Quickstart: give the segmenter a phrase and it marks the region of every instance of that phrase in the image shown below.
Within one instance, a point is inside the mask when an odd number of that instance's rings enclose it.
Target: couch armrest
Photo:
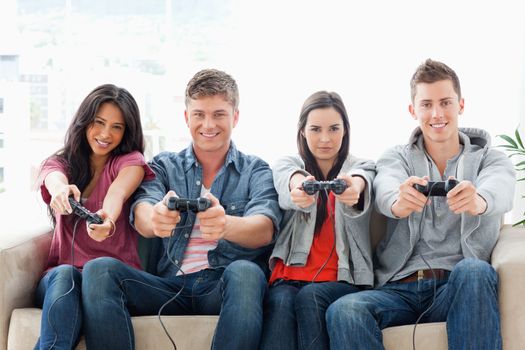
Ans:
[[[52,236],[50,229],[46,227],[42,227],[37,231],[33,232],[34,237],[25,241],[0,245],[0,350],[7,350],[7,338],[10,319],[13,309],[32,306],[35,287],[39,281],[47,260]],[[8,232],[15,234],[15,232]]]
[[[492,253],[492,264],[498,273],[499,277],[499,304],[501,316],[501,324],[503,343],[503,348],[506,350],[523,349],[523,344],[525,344],[525,302],[523,298],[525,294],[525,228],[521,227],[513,227],[510,225],[504,225],[501,231],[499,239]]]

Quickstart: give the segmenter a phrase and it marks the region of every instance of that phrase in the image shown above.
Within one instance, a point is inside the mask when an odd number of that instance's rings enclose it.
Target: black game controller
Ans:
[[[207,198],[202,197],[195,199],[190,199],[180,198],[173,196],[168,198],[166,205],[167,205],[168,209],[173,210],[177,210],[183,212],[187,211],[198,212],[204,211],[211,207],[211,201]]]
[[[341,179],[335,179],[332,181],[323,181],[307,180],[302,183],[302,187],[303,191],[310,195],[314,195],[317,191],[326,190],[332,190],[335,194],[340,195],[345,191],[348,186],[345,180]]]
[[[430,182],[425,186],[417,184],[414,185],[414,188],[426,196],[446,196],[448,192],[454,188],[459,182],[454,179],[449,179],[445,181],[434,182]]]
[[[103,224],[103,222],[102,218],[98,215],[91,212],[87,209],[84,207],[72,197],[69,197],[69,202],[73,210],[73,213],[81,218],[85,219],[88,223],[89,224]]]

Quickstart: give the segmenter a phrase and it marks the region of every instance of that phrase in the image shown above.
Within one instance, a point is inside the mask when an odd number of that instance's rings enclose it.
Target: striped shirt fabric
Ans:
[[[183,271],[186,274],[197,272],[209,267],[208,258],[208,251],[215,249],[219,241],[215,240],[209,240],[202,238],[202,233],[200,229],[200,222],[198,218],[195,221],[189,241],[185,251],[183,261],[180,269],[176,275],[181,275]],[[201,196],[209,192],[203,185],[201,191]]]

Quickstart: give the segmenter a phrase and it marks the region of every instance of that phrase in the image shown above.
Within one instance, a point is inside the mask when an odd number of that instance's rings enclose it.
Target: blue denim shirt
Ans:
[[[274,237],[280,225],[281,213],[278,202],[278,197],[273,184],[272,172],[268,164],[258,157],[244,154],[237,150],[232,141],[224,164],[217,174],[212,184],[210,191],[218,199],[225,209],[226,214],[239,217],[261,214],[270,218],[274,226]],[[140,202],[147,202],[153,205],[162,200],[165,195],[169,190],[174,190],[180,198],[196,198],[200,197],[203,176],[202,168],[195,156],[191,143],[190,146],[179,153],[171,152],[163,152],[157,155],[149,164],[157,176],[154,180],[142,183],[135,193],[134,200],[131,208],[130,221],[134,227],[134,208]],[[156,274],[163,277],[175,276],[178,269],[170,260],[180,266],[187,246],[196,217],[195,213],[187,212],[182,212],[180,222],[176,227],[172,238],[162,238],[162,250],[156,253],[158,261]],[[224,239],[220,239],[216,248],[208,252],[208,260],[211,268],[226,267],[229,263],[240,259],[253,261],[264,267],[273,244],[256,249],[246,248]],[[165,254],[168,250],[169,245],[169,257]]]

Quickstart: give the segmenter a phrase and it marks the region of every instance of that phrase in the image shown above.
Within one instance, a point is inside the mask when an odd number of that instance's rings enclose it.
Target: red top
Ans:
[[[270,278],[270,284],[278,279],[304,281],[312,281],[314,277],[316,282],[337,281],[338,263],[338,258],[335,246],[334,224],[332,223],[335,206],[335,197],[331,191],[329,194],[329,205],[327,205],[327,213],[326,218],[319,232],[314,235],[307,261],[304,266],[286,266],[280,258],[276,262]],[[326,263],[323,269],[319,272],[320,268]]]
[[[80,219],[76,227],[74,246],[74,266],[80,269],[90,260],[104,256],[116,258],[136,268],[141,268],[140,262],[137,250],[138,234],[129,223],[130,200],[124,203],[120,216],[116,221],[116,229],[113,235],[102,242],[98,242],[89,237],[84,220]],[[98,181],[90,196],[81,204],[92,213],[98,211],[102,206],[106,194],[111,184],[116,178],[120,170],[128,166],[143,166],[145,170],[144,180],[150,180],[155,176],[151,169],[147,166],[143,156],[140,152],[135,151],[130,153],[111,158],[106,163]],[[62,264],[72,264],[71,248],[74,222],[78,217],[74,215],[57,215],[55,227],[48,259],[46,270]],[[53,171],[66,172],[61,163],[55,158],[48,159],[42,168],[39,179],[41,183],[41,194],[45,203],[50,203],[51,196],[44,184],[45,177]]]

